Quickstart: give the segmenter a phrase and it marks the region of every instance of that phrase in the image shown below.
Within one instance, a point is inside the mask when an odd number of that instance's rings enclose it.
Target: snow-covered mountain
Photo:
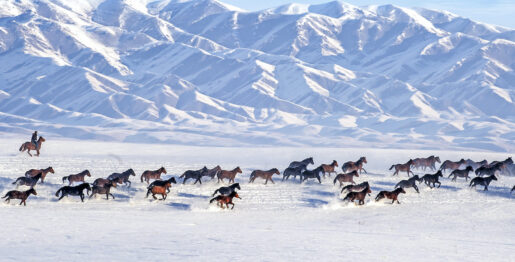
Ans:
[[[504,151],[515,151],[515,30],[476,22],[444,11],[405,8],[391,5],[359,7],[336,1],[318,5],[291,4],[257,12],[247,12],[214,0],[96,0],[78,1],[56,0],[4,0],[0,8],[0,132],[27,134],[35,127],[43,133],[67,137],[131,141],[221,145],[303,145],[383,147],[450,148],[460,147]]]

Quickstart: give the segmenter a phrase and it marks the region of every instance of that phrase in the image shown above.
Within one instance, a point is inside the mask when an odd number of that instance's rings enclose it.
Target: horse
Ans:
[[[163,167],[162,167],[157,170],[153,171],[147,170],[142,173],[141,178],[141,182],[145,181],[144,180],[149,184],[150,179],[152,179],[159,180],[162,173],[166,174],[167,172],[165,168]]]
[[[241,190],[239,183],[235,183],[227,187],[220,187],[219,189],[215,190],[212,196],[216,196],[215,195],[217,192],[221,194],[222,195],[228,196],[229,195],[236,190],[236,189]]]
[[[71,195],[80,196],[81,200],[81,202],[84,202],[84,195],[83,190],[86,189],[87,191],[87,196],[91,190],[90,184],[88,183],[84,183],[77,186],[64,186],[59,189],[55,194],[56,195],[54,196],[59,197],[58,202],[60,200],[66,196]],[[58,193],[62,193],[62,194],[60,198]]]
[[[74,182],[84,182],[85,176],[87,176],[91,177],[89,170],[85,170],[77,174],[67,175],[69,176],[64,176],[62,179],[63,183],[67,180],[69,181],[69,185],[70,185]]]
[[[465,165],[470,166],[474,167],[473,168],[473,169],[477,169],[483,166],[488,166],[488,162],[487,160],[483,160],[479,162],[476,162],[470,159],[467,159],[465,163]]]
[[[289,164],[288,168],[291,168],[302,167],[303,170],[307,170],[307,166],[310,164],[314,164],[313,157],[309,157],[301,161],[294,161]]]
[[[39,137],[39,138],[37,141],[37,149],[32,142],[27,142],[23,143],[19,149],[20,152],[25,152],[23,151],[27,150],[27,152],[31,157],[33,156],[30,152],[30,150],[36,150],[37,153],[36,156],[39,156],[42,143],[46,141],[43,137]]]
[[[195,184],[199,181],[201,185],[202,184],[201,179],[202,177],[208,170],[206,166],[205,165],[202,169],[196,170],[188,170],[183,173],[179,178],[184,178],[182,184],[185,184],[186,180],[191,178],[195,179],[194,185]]]
[[[93,186],[97,186],[102,187],[107,184],[110,183],[114,184],[113,185],[113,187],[116,187],[118,183],[119,184],[123,183],[122,179],[118,177],[117,178],[111,179],[99,178],[95,179],[93,183],[92,184]]]
[[[20,191],[14,190],[7,192],[5,196],[1,198],[6,198],[5,202],[10,203],[11,198],[12,199],[19,199],[21,200],[20,205],[23,204],[26,206],[26,200],[31,194],[36,195],[38,194],[34,188],[30,188],[29,190],[25,191]]]
[[[259,177],[265,179],[265,183],[266,185],[269,179],[273,184],[275,184],[273,180],[272,181],[272,176],[275,174],[280,175],[280,171],[276,168],[273,168],[267,171],[259,170],[255,170],[251,173],[249,181],[249,183],[253,183],[256,178]]]
[[[121,173],[113,173],[106,178],[112,180],[119,178],[118,183],[121,184],[123,184],[122,183],[126,185],[127,183],[129,184],[128,187],[132,186],[131,185],[131,183],[129,180],[130,176],[137,176],[132,168],[129,169]]]
[[[463,159],[461,159],[461,160],[457,162],[452,162],[454,161],[447,160],[443,162],[439,169],[440,170],[443,172],[445,172],[447,168],[448,169],[454,170],[459,168],[461,165],[466,163],[467,162]]]
[[[502,161],[493,161],[491,164],[490,162],[490,166],[499,165],[501,169],[501,174],[504,174],[505,170],[506,172],[507,167],[513,165],[513,161],[511,157],[510,157]],[[503,165],[499,164],[502,163]]]
[[[151,183],[147,188],[148,189],[150,189],[155,186],[159,186],[163,187],[167,184],[170,184],[170,187],[167,188],[167,193],[171,192],[170,191],[171,183],[176,184],[176,181],[174,177],[170,177],[169,179],[162,181],[164,180],[157,180]]]
[[[312,170],[306,170],[302,173],[301,180],[302,182],[307,181],[305,180],[312,178],[310,179],[314,179],[316,178],[319,182],[321,184],[320,172],[322,172],[321,167],[318,167]]]
[[[228,195],[229,196],[221,195],[220,195],[210,200],[210,203],[212,203],[215,201],[219,202],[216,204],[223,209],[224,209],[224,205],[223,207],[224,203],[228,209],[228,204],[231,204],[233,209],[235,205],[234,204],[232,201],[234,197],[241,199],[235,190]]]
[[[294,179],[295,179],[297,175],[302,179],[302,170],[304,170],[304,167],[302,166],[298,166],[300,167],[290,168],[286,168],[283,172],[283,180],[282,178],[283,182],[286,178],[287,181],[292,174]]]
[[[426,174],[420,179],[423,180],[425,184],[431,188],[436,187],[436,185],[434,184],[438,183],[438,189],[441,185],[441,183],[439,181],[439,177],[443,177],[441,170],[439,170],[434,174]],[[433,186],[431,186],[431,183],[433,183]]]
[[[371,193],[370,187],[366,187],[366,188],[359,192],[349,192],[345,197],[343,200],[344,201],[348,201],[346,200],[353,202],[356,200],[359,200],[358,205],[362,205],[364,204],[364,200],[366,196],[366,195]]]
[[[392,205],[396,200],[399,205],[400,203],[398,200],[398,195],[402,193],[406,193],[404,189],[401,186],[393,191],[380,191],[378,195],[376,196],[375,201],[378,201],[384,198],[391,199],[392,199]]]
[[[331,164],[322,164],[320,165],[324,179],[327,172],[329,177],[330,177],[330,174],[333,173],[337,174],[336,170],[335,172],[335,167],[338,167],[338,164],[336,160],[333,160]]]
[[[33,177],[20,177],[15,180],[12,184],[16,184],[16,188],[17,188],[22,185],[28,186],[32,188],[36,185],[38,180],[42,177],[42,173],[40,173]]]
[[[154,195],[158,194],[162,195],[162,199],[160,200],[165,200],[167,196],[167,192],[169,192],[169,188],[171,187],[171,183],[170,182],[166,182],[164,186],[158,186],[156,185],[150,188],[148,188],[146,196],[147,199],[149,195],[152,194],[152,197],[157,200],[156,196]]]
[[[477,169],[474,171],[477,177],[478,176],[486,176],[495,175],[496,171],[502,172],[501,171],[501,169],[504,164],[501,162],[498,163],[493,165],[487,166],[482,166]]]
[[[411,187],[415,189],[418,194],[419,192],[419,190],[416,184],[417,180],[420,183],[422,179],[417,175],[414,176],[406,180],[402,180],[393,187],[396,188],[409,188]]]
[[[42,174],[41,179],[41,183],[44,183],[44,180],[46,176],[49,172],[54,174],[54,171],[52,167],[49,167],[45,169],[31,169],[26,172],[25,173],[25,177],[33,177],[40,173]]]
[[[497,179],[494,174],[489,176],[485,178],[481,177],[476,177],[472,179],[469,185],[469,187],[474,187],[474,189],[476,185],[483,185],[484,187],[484,191],[488,191],[488,187],[490,183],[492,180],[496,180],[497,182]]]
[[[341,193],[342,193],[347,190],[347,191],[352,192],[359,192],[366,188],[366,187],[370,187],[368,180],[357,185],[353,185],[351,184],[343,187],[341,191]]]
[[[91,198],[96,194],[105,194],[107,200],[109,199],[109,195],[111,195],[113,199],[115,199],[114,195],[111,194],[110,191],[112,187],[116,187],[116,182],[111,181],[101,186],[93,185],[92,190],[92,192],[89,198]]]
[[[230,171],[225,170],[221,170],[217,175],[218,179],[218,182],[223,181],[224,178],[228,178],[230,183],[232,180],[233,184],[235,181],[235,177],[237,174],[238,173],[242,173],[242,171],[239,166],[234,169]]]
[[[392,176],[398,175],[399,171],[406,171],[408,175],[409,178],[410,174],[410,173],[414,175],[414,174],[411,170],[411,165],[413,165],[413,161],[411,158],[409,161],[404,164],[395,164],[390,167],[389,170],[393,170],[391,169],[395,168],[395,171]]]
[[[432,170],[436,170],[435,164],[437,163],[435,162],[441,163],[440,158],[437,156],[431,155],[430,157],[424,158],[417,158],[413,159],[413,166],[418,169],[422,167],[423,167],[423,171],[424,170],[429,167]]]
[[[208,169],[207,172],[203,173],[202,177],[203,176],[206,176],[212,178],[210,179],[214,179],[215,176],[222,170],[220,166],[218,164],[217,166],[211,169]]]
[[[367,162],[366,157],[360,157],[358,161],[354,162],[353,161],[349,161],[343,164],[342,166],[342,170],[345,174],[348,170],[349,171],[359,170],[360,175],[362,170],[366,173],[368,172],[363,168],[363,164],[366,164]]]
[[[337,180],[340,184],[339,183],[340,188],[342,186],[344,182],[349,182],[355,185],[356,184],[353,180],[353,177],[359,177],[357,170],[354,170],[354,171],[347,173],[338,174],[333,181],[333,184],[334,186]]]
[[[449,178],[454,175],[452,181],[456,181],[456,178],[459,177],[465,177],[466,181],[468,181],[469,176],[469,172],[473,171],[473,168],[471,166],[467,166],[466,169],[462,170],[457,169],[451,172],[451,174],[447,177]]]

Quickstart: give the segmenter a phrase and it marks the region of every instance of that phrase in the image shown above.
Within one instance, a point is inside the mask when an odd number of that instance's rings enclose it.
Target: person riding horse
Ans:
[[[37,151],[38,148],[38,146],[37,142],[38,136],[37,131],[34,131],[33,135],[32,133],[31,143],[34,144],[34,145]]]

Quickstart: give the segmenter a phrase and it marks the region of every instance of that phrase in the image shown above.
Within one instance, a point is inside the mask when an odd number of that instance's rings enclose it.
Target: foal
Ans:
[[[340,185],[339,183],[340,188],[342,186],[344,182],[349,182],[353,184],[357,184],[353,181],[353,177],[359,177],[357,170],[354,170],[354,171],[344,174],[338,174],[333,181],[333,185],[335,185],[336,181],[339,181]]]
[[[451,172],[451,174],[447,177],[449,178],[454,175],[452,181],[456,181],[456,178],[459,177],[465,177],[466,181],[468,181],[469,176],[469,172],[473,171],[472,167],[471,166],[467,166],[466,169],[462,170],[457,169]]]
[[[5,196],[1,198],[6,198],[5,202],[10,203],[11,198],[12,199],[21,199],[20,205],[23,204],[26,206],[26,200],[30,195],[31,194],[37,195],[37,193],[34,188],[30,188],[29,190],[25,191],[20,191],[14,190],[7,192]]]
[[[157,170],[152,171],[148,170],[144,171],[141,176],[141,182],[145,181],[144,180],[149,184],[150,179],[159,180],[161,176],[162,173],[166,174],[167,172],[165,168],[163,167],[162,167]]]
[[[413,165],[413,161],[411,158],[409,161],[404,164],[397,164],[393,165],[388,169],[391,170],[394,168],[395,168],[395,173],[394,171],[393,176],[397,175],[399,172],[400,171],[406,171],[408,175],[409,178],[410,174],[410,173],[414,175],[414,174],[411,170],[411,166]]]
[[[81,172],[80,173],[67,176],[64,176],[62,179],[63,183],[67,180],[69,181],[69,185],[70,185],[74,182],[84,182],[85,175],[86,176],[92,177],[89,171],[87,170],[85,170]]]
[[[438,189],[441,185],[441,183],[439,181],[439,177],[443,177],[441,170],[438,170],[437,173],[433,174],[427,174],[422,177],[421,180],[423,180],[425,184],[431,188],[436,187],[436,185],[434,184],[438,183]],[[432,186],[431,187],[431,182],[434,185]]]
[[[411,187],[415,189],[418,194],[419,192],[419,190],[416,184],[417,180],[420,184],[421,180],[418,175],[416,175],[406,180],[402,180],[398,183],[396,184],[394,188],[409,188]]]
[[[232,193],[227,196],[221,195],[218,196],[210,200],[210,204],[211,203],[215,201],[219,202],[216,204],[223,209],[224,209],[224,205],[223,207],[224,203],[228,209],[228,204],[231,204],[232,206],[231,210],[232,209],[234,208],[234,204],[232,201],[234,197],[241,199],[235,190]]]
[[[376,196],[375,201],[378,201],[386,197],[388,199],[392,199],[392,205],[396,200],[399,205],[400,203],[398,200],[398,195],[401,193],[406,193],[403,188],[398,188],[393,191],[382,191]]]
[[[242,173],[242,171],[239,166],[234,169],[230,171],[225,170],[221,170],[218,174],[217,176],[218,178],[218,182],[222,181],[223,182],[224,182],[223,179],[228,178],[230,183],[232,180],[233,184],[235,181],[235,177],[238,173]]]
[[[41,183],[44,183],[44,180],[46,176],[49,172],[53,174],[54,174],[54,171],[52,167],[49,167],[45,169],[31,169],[29,170],[25,173],[25,177],[33,177],[40,173],[42,173],[41,179]]]
[[[474,187],[474,189],[476,185],[483,185],[484,187],[484,191],[488,191],[488,187],[491,181],[493,180],[497,180],[497,179],[494,174],[489,176],[485,178],[481,177],[476,177],[472,179],[469,185],[469,187]]]
[[[333,173],[337,174],[336,170],[335,172],[335,167],[338,167],[338,164],[336,160],[333,160],[331,164],[322,164],[320,167],[322,168],[322,172],[324,179],[327,172],[329,177],[330,177],[330,174]]]
[[[272,181],[272,176],[275,174],[280,175],[280,173],[278,169],[276,168],[274,168],[267,171],[257,170],[256,170],[251,173],[249,183],[253,183],[256,178],[259,177],[266,180],[265,183],[266,185],[269,179],[273,184],[275,184],[273,180]]]
[[[344,199],[342,200],[346,201],[347,200],[353,202],[356,200],[359,200],[358,205],[362,205],[364,204],[364,200],[366,196],[366,195],[371,193],[370,187],[366,187],[365,189],[359,192],[352,192],[348,193]]]

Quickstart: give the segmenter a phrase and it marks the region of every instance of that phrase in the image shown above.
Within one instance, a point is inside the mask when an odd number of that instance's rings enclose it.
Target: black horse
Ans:
[[[370,187],[368,181],[366,181],[357,185],[353,185],[351,184],[346,186],[342,188],[341,193],[345,192],[343,191],[356,192],[360,192],[364,190],[365,188]]]
[[[419,190],[416,184],[417,180],[420,183],[422,179],[420,179],[418,175],[416,175],[406,180],[402,180],[398,183],[396,184],[394,188],[403,188],[403,189],[412,187],[413,188],[415,189],[418,194],[419,192]]]
[[[288,168],[291,168],[302,167],[302,170],[307,170],[307,165],[312,164],[314,164],[313,157],[309,157],[301,161],[294,161],[289,164]]]
[[[189,179],[195,179],[194,185],[195,184],[198,182],[201,184],[202,184],[201,180],[202,176],[209,171],[205,165],[202,169],[196,170],[188,170],[183,173],[179,178],[184,178],[183,183],[184,185],[188,178]]]
[[[425,184],[431,188],[432,188],[436,187],[436,183],[438,183],[438,189],[441,185],[441,183],[439,181],[439,177],[443,177],[441,170],[439,170],[434,174],[428,174],[424,175],[421,179]],[[431,183],[433,184],[431,187]]]
[[[482,166],[477,169],[474,171],[477,176],[485,176],[496,175],[494,174],[498,171],[501,172],[501,169],[504,164],[505,163],[500,162],[491,166]]]
[[[64,186],[59,189],[54,196],[59,197],[58,201],[62,199],[65,196],[71,195],[80,196],[82,202],[84,202],[84,195],[83,190],[87,188],[87,194],[89,195],[90,190],[91,192],[91,187],[89,183],[84,183],[77,186]],[[60,198],[59,196],[60,191],[62,194]]]
[[[129,180],[130,176],[137,176],[132,168],[129,169],[121,173],[113,173],[106,178],[110,180],[116,180],[114,179],[119,178],[120,184],[124,183],[126,186],[127,182],[129,184],[128,187],[132,186],[131,185],[131,183]]]
[[[175,184],[177,183],[174,177],[170,177],[169,179],[165,180],[156,180],[150,184],[147,188],[149,190],[150,190],[155,186],[165,187],[166,184]],[[168,186],[167,189],[167,193],[170,193],[170,190]]]
[[[236,189],[241,190],[239,183],[235,183],[227,187],[220,187],[219,189],[215,190],[212,196],[215,196],[217,192],[222,195],[228,196],[229,195],[236,190]]]
[[[477,185],[483,185],[484,187],[484,191],[488,191],[488,187],[491,181],[493,180],[497,180],[497,179],[494,174],[489,176],[485,178],[481,177],[476,177],[472,179],[469,185],[469,187],[474,187]]]
[[[283,182],[286,178],[286,180],[290,179],[288,178],[293,175],[294,180],[298,175],[301,179],[302,177],[302,170],[306,169],[305,168],[305,166],[299,166],[297,167],[290,167],[285,169],[283,173]]]
[[[306,181],[308,179],[317,179],[321,185],[320,171],[321,172],[322,172],[321,167],[318,167],[312,170],[306,170],[302,173],[302,177],[301,178],[302,182]]]
[[[15,180],[16,181],[12,183],[13,185],[16,184],[18,189],[18,186],[23,185],[28,186],[32,188],[37,184],[38,180],[42,177],[42,173],[40,173],[33,177],[20,177]]]

